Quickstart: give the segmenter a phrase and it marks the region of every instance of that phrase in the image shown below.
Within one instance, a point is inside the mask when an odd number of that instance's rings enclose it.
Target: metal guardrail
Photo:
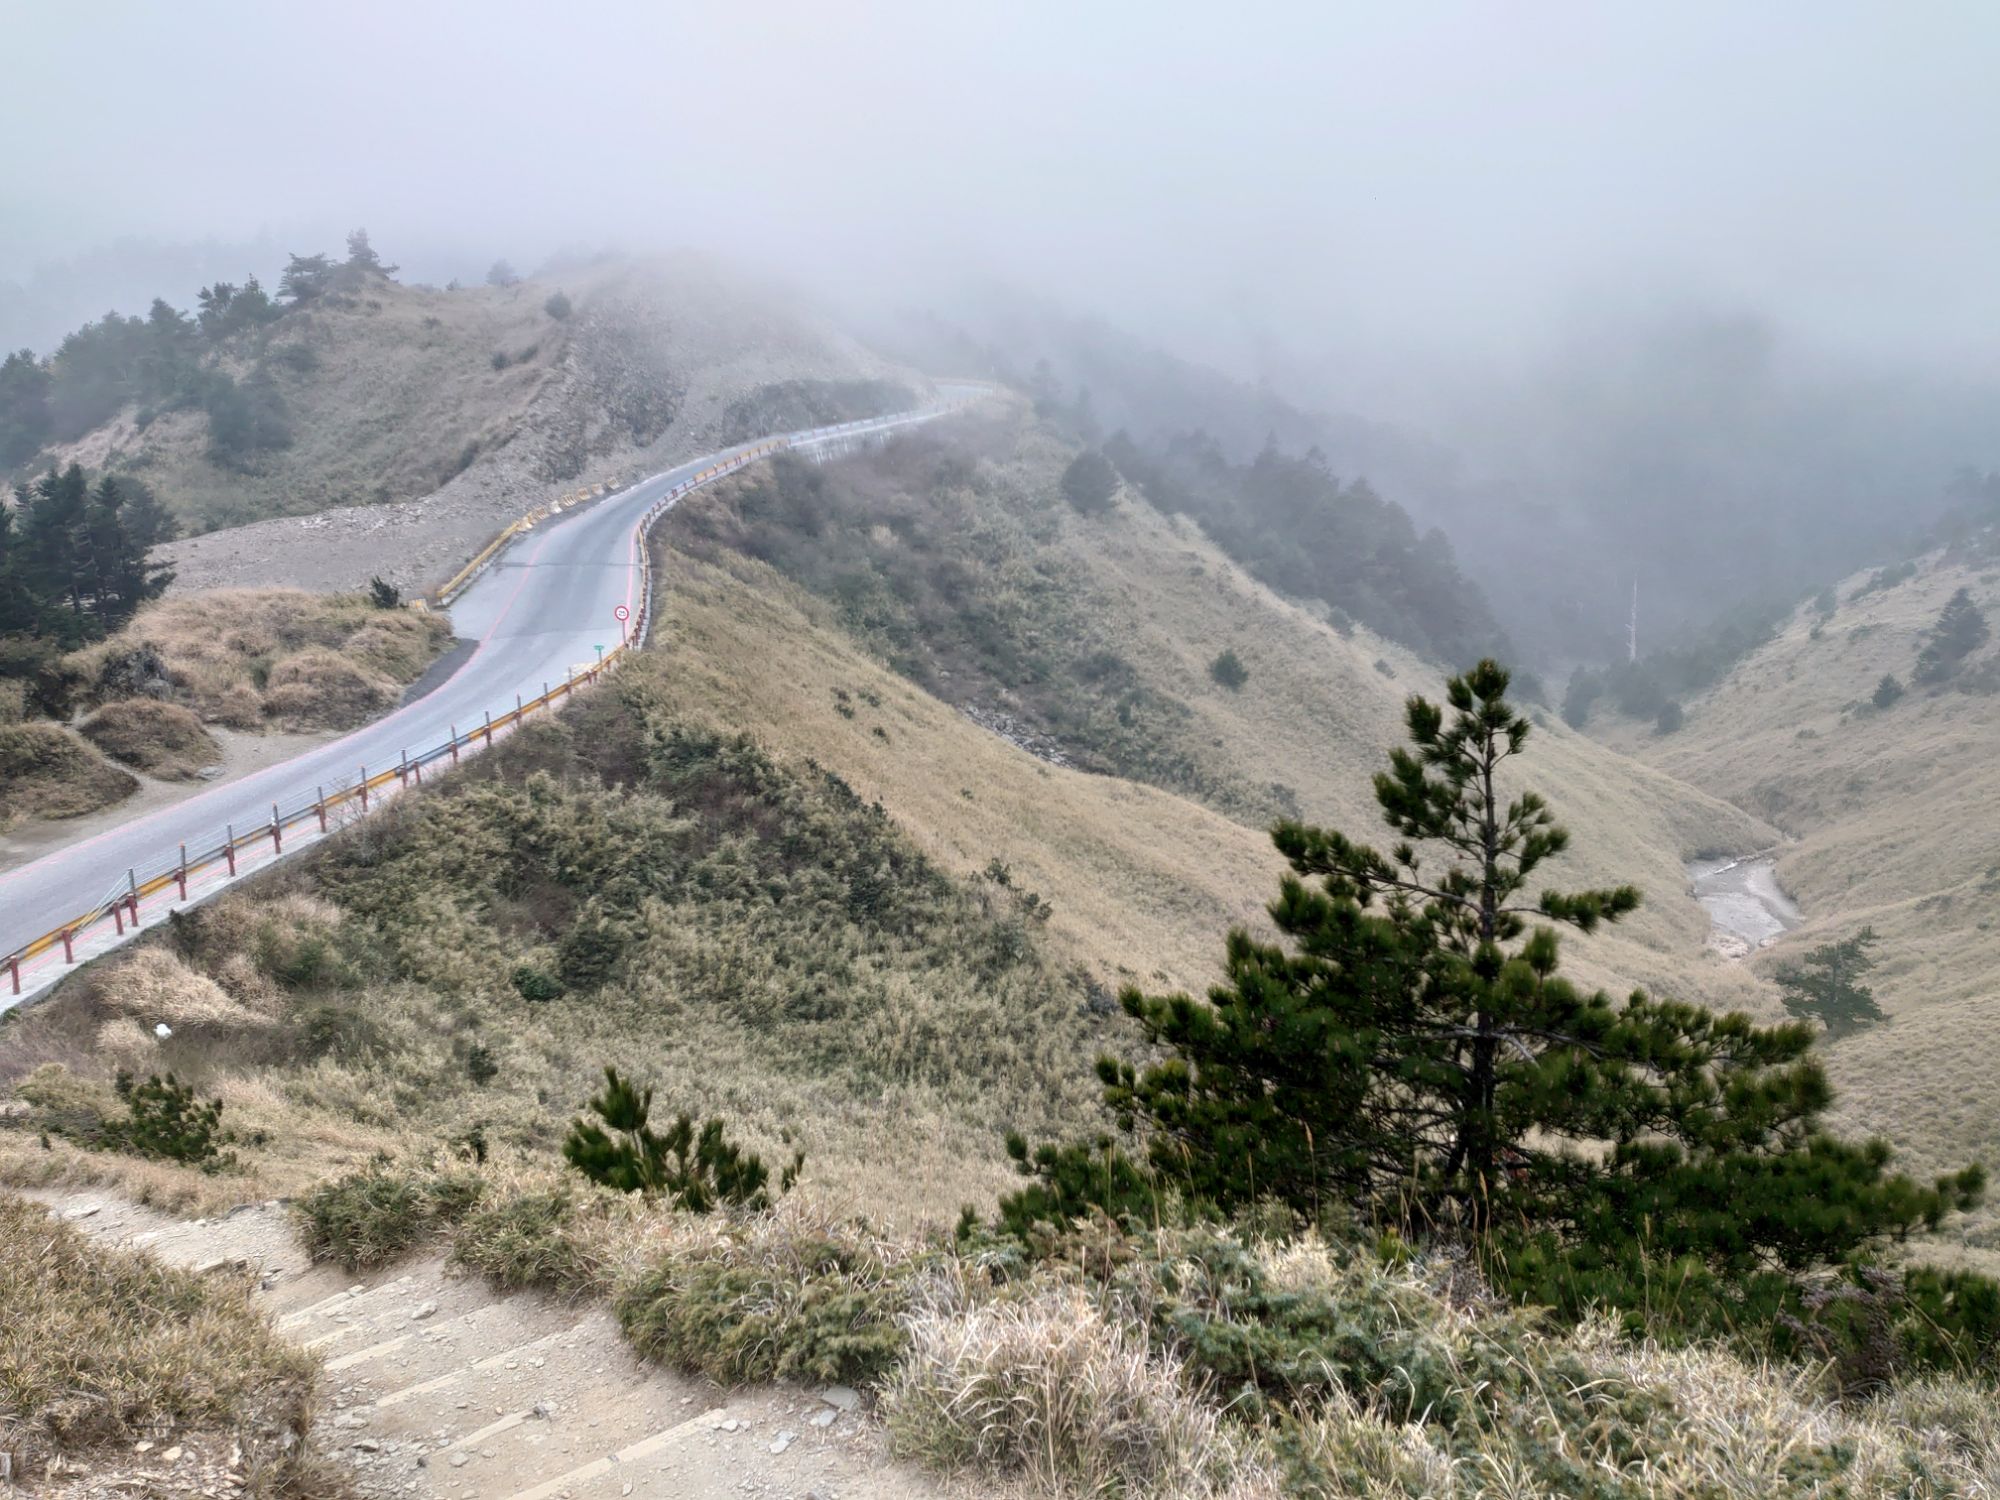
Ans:
[[[358,765],[354,779],[316,788],[314,796],[287,807],[274,801],[270,820],[239,831],[231,824],[221,845],[191,853],[183,843],[174,854],[128,872],[97,905],[0,958],[0,967],[16,996],[22,993],[21,967],[61,946],[65,964],[74,964],[76,939],[109,919],[121,935],[140,924],[142,903],[170,888],[176,893],[169,906],[188,902],[190,883],[220,869],[232,880],[245,853],[269,845],[272,858],[282,856],[286,835],[304,827],[309,836],[330,833],[335,822],[368,812],[376,792],[384,799],[422,781],[425,769],[489,747],[496,733],[510,732],[535,711],[553,709],[557,701],[598,680],[636,647],[650,618],[653,594],[649,549],[636,546],[640,583],[636,609],[621,644],[534,699],[516,698],[516,707],[498,717],[485,714],[481,724],[436,746],[373,773]],[[731,455],[673,486],[649,507],[634,528],[635,543],[641,543],[657,519],[688,493],[784,449],[808,450],[849,436],[870,435],[933,419],[969,404],[969,399],[886,419],[868,419],[785,434]],[[532,512],[507,528],[435,596],[445,604],[493,560],[506,543],[563,507],[560,501]]]

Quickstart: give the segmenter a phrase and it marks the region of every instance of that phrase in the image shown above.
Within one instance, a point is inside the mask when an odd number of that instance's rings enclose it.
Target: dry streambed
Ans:
[[[1739,857],[1691,861],[1687,866],[1693,894],[1709,915],[1713,928],[1708,943],[1727,959],[1739,960],[1776,941],[1803,922],[1803,914],[1777,882],[1775,858],[1765,854]]]

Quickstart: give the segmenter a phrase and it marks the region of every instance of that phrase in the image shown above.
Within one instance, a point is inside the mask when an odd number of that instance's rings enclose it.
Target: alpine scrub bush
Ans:
[[[130,1109],[127,1120],[106,1123],[107,1143],[130,1153],[207,1167],[227,1164],[217,1142],[222,1137],[221,1116],[224,1105],[219,1097],[201,1102],[191,1086],[179,1083],[173,1074],[151,1076],[143,1083],[135,1083],[131,1074],[121,1069],[116,1075],[114,1090]]]
[[[908,1310],[917,1260],[906,1248],[891,1247],[794,1200],[709,1234],[685,1226],[660,1257],[622,1288],[614,1307],[625,1336],[643,1356],[731,1384],[797,1379],[873,1387],[887,1377],[906,1345],[901,1321]]]
[[[586,1234],[587,1209],[568,1185],[525,1189],[485,1199],[465,1215],[451,1232],[451,1262],[478,1274],[504,1290],[534,1289],[574,1295],[598,1287],[603,1269]]]
[[[1203,1399],[1175,1353],[1150,1348],[1143,1325],[1107,1311],[1079,1285],[1048,1284],[1007,1300],[972,1300],[957,1277],[930,1277],[908,1321],[911,1348],[882,1394],[893,1451],[947,1472],[971,1469],[1029,1481],[1043,1493],[1148,1496],[1203,1494],[1227,1474],[1247,1435],[1228,1429],[1215,1405]]]
[[[1222,651],[1209,665],[1209,675],[1217,684],[1231,691],[1239,691],[1249,680],[1249,671],[1233,648]]]
[[[389,1163],[379,1163],[321,1185],[297,1201],[293,1209],[305,1247],[313,1261],[334,1260],[352,1272],[385,1265],[467,1215],[482,1198],[485,1185],[470,1173],[398,1168]]]

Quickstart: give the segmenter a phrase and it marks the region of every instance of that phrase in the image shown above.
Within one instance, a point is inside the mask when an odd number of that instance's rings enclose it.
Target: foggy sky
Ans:
[[[2000,11],[1978,4],[1100,4],[520,4],[295,6],[1,1],[0,281],[124,237],[322,250],[358,224],[414,278],[476,277],[499,254],[525,266],[560,246],[697,245],[840,288],[918,289],[969,272],[1031,285],[1248,376],[1278,369],[1322,398],[1381,415],[1423,410],[1439,386],[1501,375],[1610,309],[1682,303],[1755,311],[1811,350],[1991,373],[2000,235]]]

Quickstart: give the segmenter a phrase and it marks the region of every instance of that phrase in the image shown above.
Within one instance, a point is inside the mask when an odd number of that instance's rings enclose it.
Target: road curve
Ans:
[[[12,953],[124,890],[130,869],[141,879],[171,862],[181,844],[193,852],[218,846],[236,830],[270,823],[275,802],[288,808],[355,781],[359,772],[375,775],[476,728],[488,714],[497,717],[586,667],[620,641],[619,605],[638,614],[642,586],[640,534],[654,505],[677,486],[772,439],[760,438],[664,471],[609,497],[538,525],[511,543],[455,600],[449,611],[457,638],[477,643],[456,671],[421,698],[339,739],[267,769],[147,814],[0,875],[0,956]],[[941,387],[945,404],[860,423],[780,435],[807,454],[933,419],[984,392],[968,387]],[[56,982],[68,969],[58,948],[21,967],[18,997],[6,972],[0,972],[0,1012]],[[79,961],[115,945],[120,934],[107,916],[76,953]],[[144,914],[145,926],[162,919],[175,901],[162,896]]]

